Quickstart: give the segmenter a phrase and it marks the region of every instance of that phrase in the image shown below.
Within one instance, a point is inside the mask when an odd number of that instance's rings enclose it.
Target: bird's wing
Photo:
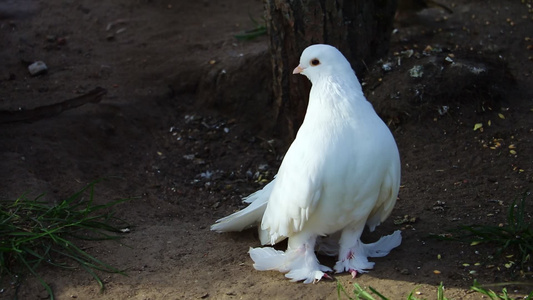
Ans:
[[[262,224],[261,228],[266,230],[270,235],[272,245],[285,237],[289,237],[292,233],[301,231],[305,223],[314,211],[321,196],[323,181],[322,175],[324,166],[323,150],[312,145],[316,140],[316,138],[310,137],[306,137],[305,134],[300,134],[292,144],[283,161],[276,178],[276,182],[269,199],[267,207],[263,216]]]
[[[391,168],[384,179],[380,187],[379,195],[375,206],[371,212],[367,220],[366,224],[370,231],[374,231],[375,227],[385,220],[390,214],[396,202],[399,188],[400,180],[399,169],[396,173],[395,167],[391,167]]]
[[[390,144],[384,142],[380,143],[385,146],[389,152],[387,156],[389,159],[383,179],[379,188],[379,194],[376,203],[367,220],[366,224],[371,231],[388,217],[394,208],[398,195],[400,185],[401,173],[401,165],[398,150],[393,138],[389,138],[388,140]],[[389,131],[386,135],[390,135]]]

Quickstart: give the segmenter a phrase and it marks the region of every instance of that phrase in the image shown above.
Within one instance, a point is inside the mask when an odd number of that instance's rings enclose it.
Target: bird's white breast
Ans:
[[[391,165],[399,164],[397,149],[391,133],[356,87],[340,86],[327,81],[323,86],[320,82],[313,86],[305,119],[280,168],[263,220],[262,228],[269,229],[274,235],[289,236],[293,233],[304,230],[319,234],[330,234],[343,228],[354,221],[365,222],[367,217],[377,203],[381,185]]]

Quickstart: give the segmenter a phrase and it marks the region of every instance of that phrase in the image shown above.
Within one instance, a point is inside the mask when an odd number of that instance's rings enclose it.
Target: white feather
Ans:
[[[216,223],[211,226],[211,230],[219,232],[240,231],[257,225],[262,219],[274,182],[271,182],[262,189],[254,193],[243,199],[243,202],[251,204],[246,208],[226,217],[217,220]]]
[[[313,82],[308,107],[305,118],[293,143],[286,154],[275,179],[261,190],[253,194],[246,200],[251,205],[241,211],[220,220],[211,229],[218,231],[241,230],[260,222],[260,236],[263,244],[274,244],[289,237],[288,248],[286,252],[265,248],[257,248],[249,251],[257,270],[277,270],[294,280],[303,280],[307,283],[319,280],[327,268],[319,264],[314,253],[315,243],[318,236],[330,235],[335,238],[333,244],[330,237],[327,246],[322,247],[323,252],[339,254],[339,260],[335,266],[337,272],[349,271],[353,274],[373,268],[373,263],[368,262],[367,257],[384,255],[401,243],[401,235],[399,231],[372,244],[365,245],[359,241],[365,224],[372,230],[389,216],[395,204],[400,184],[400,162],[398,150],[392,134],[365,98],[360,85],[349,63],[336,48],[326,45],[315,45],[307,48],[302,54],[298,69]]]

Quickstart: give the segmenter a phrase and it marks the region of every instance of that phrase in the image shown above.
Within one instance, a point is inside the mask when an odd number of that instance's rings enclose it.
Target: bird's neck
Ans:
[[[337,120],[357,118],[361,114],[367,114],[369,109],[373,109],[369,102],[365,98],[360,85],[355,75],[351,76],[340,76],[332,75],[330,76],[325,76],[314,82],[311,89],[309,102],[306,116],[309,115],[315,120],[320,119],[326,120],[331,119]]]

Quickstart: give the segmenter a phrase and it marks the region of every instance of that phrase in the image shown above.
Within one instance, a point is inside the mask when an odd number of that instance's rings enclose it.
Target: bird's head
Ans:
[[[342,75],[346,73],[353,73],[350,63],[347,60],[338,49],[332,46],[323,44],[318,44],[307,47],[301,55],[299,65],[294,69],[293,74],[304,74],[313,84],[322,77],[333,75]]]

